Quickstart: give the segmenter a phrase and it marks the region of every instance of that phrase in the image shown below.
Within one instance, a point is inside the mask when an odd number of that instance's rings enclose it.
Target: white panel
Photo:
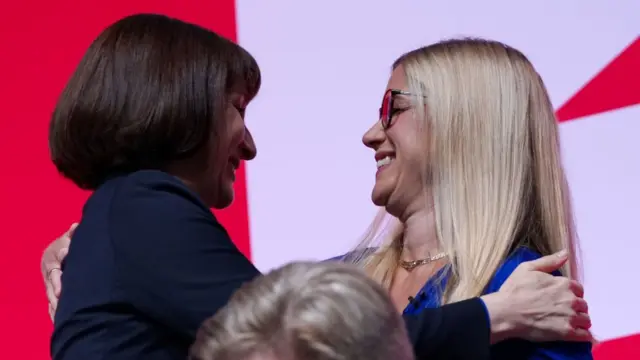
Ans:
[[[638,257],[640,253],[640,239],[638,235],[638,227],[640,219],[640,143],[637,138],[640,133],[640,105],[582,119],[562,125],[563,155],[573,197],[575,213],[583,256],[586,293],[597,337],[608,338],[631,334],[640,330],[640,313],[637,309],[640,296]]]
[[[524,2],[507,0],[395,1],[359,1],[237,0],[237,16],[240,43],[255,55],[263,71],[264,84],[259,96],[249,109],[247,120],[258,145],[258,157],[248,164],[249,210],[254,261],[260,269],[265,270],[294,259],[322,259],[340,254],[353,246],[373,217],[375,210],[369,199],[375,168],[372,153],[359,142],[363,132],[374,122],[391,64],[403,52],[444,38],[463,35],[484,37],[503,41],[520,49],[528,55],[545,79],[555,105],[559,106],[580,88],[640,33],[640,0],[570,0],[560,1],[544,0]],[[624,167],[616,162],[625,146],[635,145],[630,136],[640,131],[640,123],[629,121],[634,112],[622,112],[602,115],[608,124],[598,123],[600,116],[563,125],[565,155],[574,191],[580,233],[585,242],[589,297],[598,335],[606,338],[640,329],[640,322],[622,309],[632,309],[630,269],[621,270],[626,264],[615,256],[625,252],[637,237],[632,228],[634,204],[622,209],[622,200],[640,200],[640,191],[628,185],[637,181],[640,168],[627,153]],[[597,147],[589,139],[601,139],[609,146]],[[605,261],[618,264],[606,266]]]

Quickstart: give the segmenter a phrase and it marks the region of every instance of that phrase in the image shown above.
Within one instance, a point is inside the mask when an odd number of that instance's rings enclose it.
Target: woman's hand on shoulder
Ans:
[[[549,274],[560,268],[567,260],[567,255],[564,251],[532,261],[521,263],[501,287],[499,291],[482,297],[488,310],[491,322],[492,344],[510,338],[520,338],[536,342],[553,341],[592,341],[592,336],[589,330],[591,326],[587,302],[583,299],[584,291],[582,286],[579,282],[562,277]]]
[[[49,304],[49,314],[52,320],[53,320],[61,290],[61,277],[62,273],[61,266],[62,262],[67,254],[72,235],[78,224],[74,223],[66,232],[48,245],[43,254],[41,261],[41,271],[44,281],[46,289],[46,293]]]

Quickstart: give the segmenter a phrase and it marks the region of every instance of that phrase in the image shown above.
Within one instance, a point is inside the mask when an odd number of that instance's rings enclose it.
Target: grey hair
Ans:
[[[202,325],[190,353],[190,360],[229,360],[244,359],[257,355],[267,355],[279,359],[332,360],[413,360],[414,356],[402,319],[384,289],[355,266],[334,262],[315,263],[305,262],[296,262],[277,269],[246,284],[234,294],[227,305]]]

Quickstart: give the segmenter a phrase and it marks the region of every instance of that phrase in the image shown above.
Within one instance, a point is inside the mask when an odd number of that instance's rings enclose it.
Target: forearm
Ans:
[[[490,343],[494,344],[507,339],[517,337],[518,324],[521,324],[523,320],[521,316],[509,305],[507,297],[499,292],[490,294],[485,295],[480,298],[484,303],[486,308],[489,321],[490,331]]]

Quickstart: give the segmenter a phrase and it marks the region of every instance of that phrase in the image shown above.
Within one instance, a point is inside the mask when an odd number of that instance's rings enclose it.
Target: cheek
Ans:
[[[401,160],[402,162],[403,172],[405,172],[404,177],[408,178],[412,181],[421,177],[424,170],[429,167],[427,154],[421,150],[420,144],[416,142],[407,143],[407,148],[402,152],[403,156]]]
[[[396,126],[390,129],[388,136],[395,149],[396,155],[401,161],[415,165],[420,162],[424,156],[424,146],[422,138],[416,128],[411,122],[411,119],[407,119],[402,123],[399,121],[405,119],[399,118]]]
[[[244,121],[240,115],[235,111],[231,116],[227,118],[227,130],[226,128],[227,141],[229,148],[233,150],[243,141],[245,134],[245,128]]]
[[[244,141],[245,135],[245,130],[244,126],[240,126],[242,127],[235,128],[232,133],[231,136],[232,141],[231,144],[231,148],[234,149],[238,148],[243,141]]]
[[[400,173],[402,181],[406,185],[412,184],[416,182],[423,182],[424,176],[430,173],[430,165],[427,146],[426,139],[420,132],[413,129],[402,129],[406,132],[401,132],[391,140],[395,143],[396,158],[399,164],[398,170]]]
[[[244,134],[244,124],[242,118],[238,116],[237,111],[232,111],[228,110],[225,115],[224,123],[218,128],[212,131],[212,141],[208,145],[208,155],[207,162],[208,168],[211,173],[210,175],[217,179],[224,175],[222,173],[229,161],[230,157],[235,156],[237,149],[243,138]]]

